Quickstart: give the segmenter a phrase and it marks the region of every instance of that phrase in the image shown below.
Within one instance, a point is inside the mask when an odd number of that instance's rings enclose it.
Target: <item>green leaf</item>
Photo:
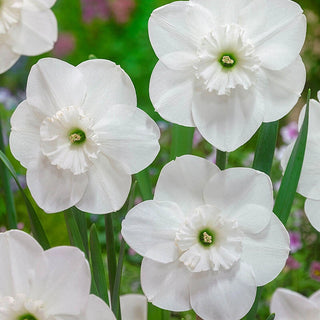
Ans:
[[[147,168],[136,174],[135,173],[135,177],[138,183],[139,189],[141,193],[142,198],[144,201],[149,200],[151,200],[153,197],[152,187],[148,168]]]
[[[310,98],[311,94],[311,90],[309,89],[308,93],[306,110],[304,120],[298,137],[296,141],[284,174],[275,203],[274,208],[274,212],[285,225],[287,221],[291,210],[294,199],[300,176],[304,157],[307,139],[308,129],[309,107]]]
[[[22,195],[26,205],[29,217],[31,228],[32,233],[35,238],[43,248],[45,250],[50,248],[51,247],[38,216],[25,192],[19,182],[15,171],[9,160],[7,158],[5,154],[0,150],[0,158],[14,179]]]
[[[83,251],[88,261],[88,255],[85,249],[85,245],[84,245],[80,231],[76,220],[75,215],[76,213],[73,212],[71,208],[64,212],[64,215],[68,233],[71,245],[72,245],[78,248],[82,251]]]
[[[227,162],[227,153],[219,150],[217,148],[216,153],[216,165],[221,169],[219,170],[224,170],[226,168]]]
[[[97,290],[97,295],[109,305],[107,280],[102,256],[100,243],[99,242],[97,230],[95,224],[93,224],[90,229],[90,237],[89,241],[90,247],[90,257],[92,273],[93,279],[92,279],[96,286]]]
[[[274,121],[276,122],[263,123],[260,128],[259,131],[257,144],[253,164],[253,168],[257,170],[261,171],[269,175],[272,167],[272,163],[274,155],[277,139],[278,133],[279,121]]]
[[[88,235],[87,230],[88,226],[87,225],[86,213],[82,211],[75,207],[72,207],[71,210],[78,226],[79,231],[81,236],[85,251],[87,256],[89,255]]]
[[[173,124],[172,129],[172,138],[171,147],[170,160],[174,160],[177,157],[181,156],[185,154],[191,154],[192,150],[193,137],[195,129],[196,128],[182,126],[175,124]]]
[[[11,189],[10,182],[10,174],[4,163],[0,163],[0,176],[1,178],[4,191],[6,211],[8,224],[8,228],[11,229],[17,229],[17,223],[16,212],[13,193]],[[5,152],[5,147],[2,132],[3,132],[2,128],[2,124],[1,117],[0,118],[0,149],[4,154]]]
[[[274,313],[270,315],[266,320],[274,320],[275,318],[275,314]]]

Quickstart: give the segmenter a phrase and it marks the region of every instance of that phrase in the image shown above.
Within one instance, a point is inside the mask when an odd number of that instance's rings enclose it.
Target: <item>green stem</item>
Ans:
[[[227,153],[219,150],[217,148],[216,153],[216,165],[221,169],[219,170],[224,170],[226,168],[227,160]]]
[[[11,229],[17,229],[16,208],[15,210],[14,197],[11,189],[10,182],[10,174],[5,165],[1,162],[0,165],[0,174],[3,186],[4,192],[7,217],[8,228]],[[2,125],[2,121],[0,117],[0,149],[4,154],[5,152],[5,147],[3,138]]]
[[[257,311],[258,309],[258,305],[260,300],[263,287],[258,287],[257,290],[255,299],[254,303],[249,312],[244,319],[249,320],[255,320],[256,318]]]
[[[170,160],[173,160],[177,157],[181,156],[185,154],[191,154],[192,150],[193,137],[195,128],[191,127],[186,127],[175,124],[172,127],[172,142],[171,147]]]
[[[115,282],[117,270],[116,254],[115,247],[114,235],[112,217],[112,213],[110,213],[105,215],[105,219],[106,239],[106,247],[107,257],[108,271],[109,283],[110,295],[112,298],[114,294]],[[117,306],[112,304],[112,306],[111,304],[112,310],[115,315],[119,312],[118,311],[115,307]]]

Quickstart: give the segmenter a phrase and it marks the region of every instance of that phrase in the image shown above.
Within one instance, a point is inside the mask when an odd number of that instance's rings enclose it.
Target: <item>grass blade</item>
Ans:
[[[31,228],[32,233],[35,238],[40,244],[43,248],[45,250],[50,248],[51,247],[38,216],[25,192],[19,182],[15,171],[9,160],[7,158],[5,154],[0,150],[0,159],[6,167],[14,179],[22,195],[26,205],[29,217]]]
[[[78,226],[79,231],[81,236],[85,251],[87,256],[89,256],[89,250],[88,237],[87,226],[86,213],[82,211],[75,207],[72,207],[71,210]]]
[[[97,230],[95,224],[93,224],[90,229],[90,237],[89,241],[90,249],[90,257],[92,273],[92,280],[95,284],[97,289],[97,295],[109,305],[107,280],[102,256],[100,243],[99,242]]]
[[[296,141],[292,152],[285,171],[274,206],[274,212],[285,225],[287,221],[291,210],[299,180],[303,162],[307,140],[308,128],[309,108],[309,104],[311,93],[310,88],[308,93],[306,110],[304,120],[298,137]]]
[[[277,139],[278,133],[279,121],[274,121],[276,122],[263,123],[260,128],[259,131],[257,145],[254,158],[253,164],[253,168],[257,170],[261,171],[269,175],[271,170]]]

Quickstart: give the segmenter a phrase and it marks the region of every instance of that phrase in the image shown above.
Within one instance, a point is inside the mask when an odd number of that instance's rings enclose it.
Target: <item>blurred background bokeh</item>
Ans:
[[[147,112],[158,124],[162,132],[161,141],[161,151],[149,170],[154,186],[161,168],[169,161],[172,125],[161,118],[154,110],[149,98],[148,89],[150,76],[157,59],[150,44],[148,36],[148,20],[151,12],[156,8],[171,1],[165,0],[58,0],[52,9],[58,21],[59,37],[52,52],[36,57],[21,57],[13,68],[0,76],[0,114],[2,125],[2,138],[6,147],[6,153],[18,173],[21,184],[25,187],[25,171],[10,153],[8,142],[10,127],[9,118],[16,107],[25,97],[25,88],[30,68],[42,57],[55,57],[76,65],[88,59],[90,55],[111,60],[118,64],[129,74],[136,88],[139,107]],[[270,297],[277,287],[286,287],[308,296],[320,287],[320,236],[310,225],[304,216],[303,207],[304,199],[297,195],[288,225],[291,241],[291,253],[284,270],[277,279],[265,287],[259,309],[259,319],[266,319]],[[316,98],[317,91],[320,90],[320,0],[297,0],[304,10],[308,20],[307,38],[302,53],[307,70],[307,83],[302,96],[297,105],[290,114],[280,121],[280,130],[271,178],[273,182],[275,194],[278,189],[282,175],[279,160],[284,149],[297,135],[297,127],[296,120],[300,110],[305,102],[306,88],[312,88],[312,97]],[[131,249],[127,247],[121,293],[141,292],[139,277],[139,266],[142,259]],[[63,213],[48,215],[37,209],[49,239],[53,245],[64,245],[69,243]],[[229,155],[228,166],[251,166],[256,139],[256,134],[248,143]],[[196,130],[193,143],[193,154],[205,157],[211,161],[215,161],[215,151]],[[13,180],[12,187],[15,192],[15,202],[20,229],[31,232],[25,206]],[[0,179],[0,231],[6,230],[7,224],[3,190]],[[101,243],[105,243],[103,218],[96,215],[87,216],[89,223],[95,222],[98,226]],[[116,221],[117,245],[119,245],[121,220],[126,211],[122,210],[115,217]],[[194,320],[196,315],[192,312],[178,314],[172,313],[172,319]],[[137,188],[136,193],[136,204],[142,199]]]

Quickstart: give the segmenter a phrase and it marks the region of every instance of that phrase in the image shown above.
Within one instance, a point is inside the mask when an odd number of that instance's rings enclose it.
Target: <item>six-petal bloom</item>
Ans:
[[[41,60],[31,69],[27,84],[26,99],[18,106],[11,119],[12,130],[10,136],[10,147],[13,154],[27,170],[27,184],[36,203],[47,212],[55,212],[64,210],[74,205],[81,210],[93,213],[105,213],[118,210],[124,203],[131,187],[131,175],[147,167],[155,158],[160,148],[158,141],[160,133],[156,124],[147,114],[137,107],[136,95],[134,87],[129,77],[121,68],[110,61],[97,59],[86,61],[75,67],[57,59],[47,58]]]
[[[282,288],[278,288],[273,295],[271,301],[270,309],[271,313],[275,313],[275,320],[312,320],[319,319],[320,311],[320,290],[317,291],[308,298],[296,292],[286,289]]]
[[[148,299],[158,307],[175,311],[184,311],[192,308],[201,318],[209,320],[233,320],[241,318],[248,312],[255,299],[256,287],[264,285],[275,278],[284,266],[289,252],[289,237],[287,231],[272,211],[273,202],[271,181],[267,175],[252,169],[242,168],[234,168],[221,171],[215,165],[204,159],[193,156],[183,156],[167,164],[161,172],[156,186],[154,200],[141,203],[129,211],[122,225],[122,235],[131,247],[144,257],[141,269],[141,281],[143,290]]]
[[[296,103],[305,84],[305,69],[299,53],[304,42],[306,31],[306,20],[299,5],[289,0],[192,0],[174,2],[154,10],[149,21],[149,34],[151,43],[159,60],[152,74],[150,84],[150,97],[155,108],[164,119],[184,126],[197,127],[203,137],[219,149],[225,151],[234,150],[249,140],[262,123],[278,120],[288,113]]]
[[[0,319],[29,320],[49,320],[53,319],[88,320],[98,319],[105,320],[115,320],[113,313],[103,301],[94,295],[89,295],[90,287],[90,274],[89,265],[81,251],[74,247],[57,247],[44,251],[38,243],[29,235],[24,232],[16,230],[0,233]]]
[[[54,44],[57,39],[57,24],[56,19],[53,13],[50,9],[57,0],[1,0],[0,5],[0,73],[7,71],[18,59],[22,55],[34,56],[48,51],[52,49]]]
[[[320,231],[320,170],[319,166],[320,160],[320,103],[320,90],[318,93],[318,101],[311,99],[309,106],[309,114],[308,133],[306,146],[303,164],[297,190],[297,192],[307,198],[304,205],[305,212],[309,220],[313,227]],[[295,143],[294,140],[286,149],[281,160],[281,164],[283,169],[286,167]],[[306,105],[300,112],[298,127],[301,128],[304,118]]]

